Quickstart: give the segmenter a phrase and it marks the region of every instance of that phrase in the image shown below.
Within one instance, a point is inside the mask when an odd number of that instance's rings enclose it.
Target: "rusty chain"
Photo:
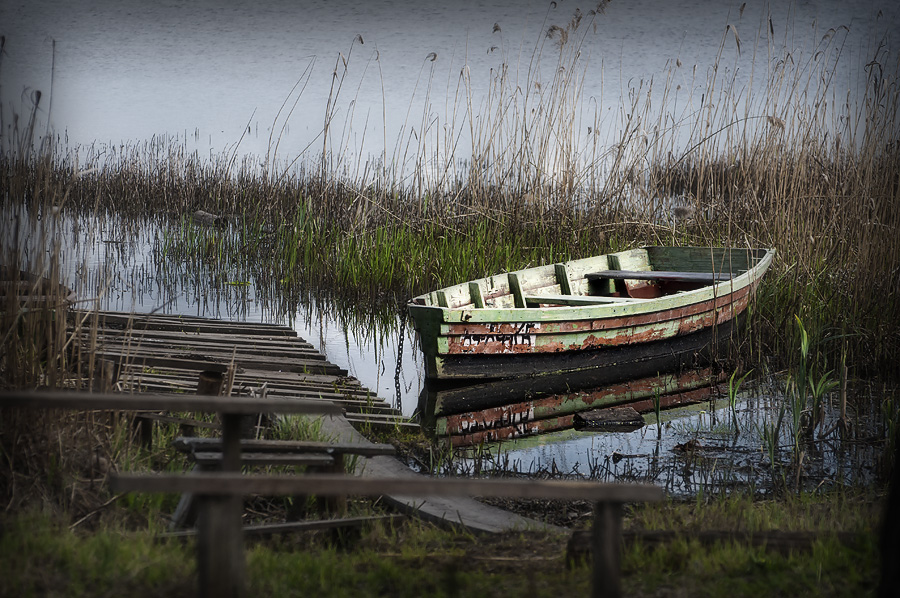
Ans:
[[[403,348],[407,318],[406,310],[401,308],[400,313],[400,321],[399,338],[397,352],[397,359],[395,371],[395,379],[396,401],[395,408],[402,413],[402,398],[401,383],[400,379],[401,375]]]

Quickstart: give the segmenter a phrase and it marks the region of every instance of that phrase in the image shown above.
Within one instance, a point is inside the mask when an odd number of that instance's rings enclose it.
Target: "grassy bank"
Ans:
[[[756,596],[777,590],[784,595],[839,596],[870,593],[876,588],[879,563],[875,530],[879,514],[877,496],[840,494],[806,495],[777,502],[753,502],[740,496],[718,499],[709,504],[670,503],[660,506],[634,506],[626,514],[625,531],[628,539],[623,556],[624,587],[630,596]],[[297,534],[263,542],[250,542],[246,558],[250,594],[288,596],[507,596],[516,591],[536,596],[587,595],[591,572],[584,564],[566,565],[567,535],[529,532],[478,538],[410,520],[393,528],[371,527],[353,535],[335,537],[319,533]],[[158,541],[147,531],[134,531],[110,522],[100,530],[87,532],[47,515],[28,511],[2,517],[6,532],[0,540],[0,594],[88,596],[121,594],[191,596],[196,584],[192,542]],[[708,546],[697,539],[710,529],[761,533],[772,530],[820,532],[811,544],[785,552],[747,544],[740,536]],[[646,530],[676,532],[676,538],[658,545],[635,539]]]

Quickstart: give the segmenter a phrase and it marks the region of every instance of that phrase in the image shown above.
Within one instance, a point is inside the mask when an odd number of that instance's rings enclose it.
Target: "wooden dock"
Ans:
[[[418,427],[385,401],[370,392],[344,370],[330,363],[311,345],[286,326],[217,320],[190,316],[132,314],[102,311],[69,311],[69,328],[82,330],[74,349],[79,358],[93,370],[107,376],[107,380],[95,380],[95,390],[161,394],[197,392],[199,372],[234,373],[231,395],[277,398],[312,400],[338,404],[345,409],[344,417],[321,418],[322,431],[335,442],[368,445],[372,444],[358,431],[373,426]],[[529,529],[558,530],[552,526],[464,497],[446,497],[384,496],[387,503],[435,523],[464,528],[473,533],[487,533]],[[364,477],[377,476],[416,480],[421,477],[395,457],[375,456],[356,463],[356,474]],[[154,415],[154,419],[167,420],[165,415]],[[191,425],[207,425],[192,420]]]
[[[127,392],[177,393],[196,392],[199,372],[210,371],[233,375],[230,394],[241,396],[265,396],[269,398],[299,398],[333,402],[344,408],[347,420],[356,426],[419,427],[386,401],[376,396],[343,369],[327,361],[324,356],[287,326],[219,320],[190,316],[154,314],[150,315],[105,311],[71,311],[69,317],[69,328],[81,330],[75,350],[83,363],[90,363],[94,372],[105,369],[115,390]]]

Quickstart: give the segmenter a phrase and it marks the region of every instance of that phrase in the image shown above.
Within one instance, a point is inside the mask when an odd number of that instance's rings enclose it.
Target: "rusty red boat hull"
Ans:
[[[729,322],[746,310],[775,253],[771,250],[753,249],[649,247],[518,271],[449,287],[416,298],[408,305],[424,356],[426,380],[439,383],[456,382],[470,384],[488,380],[510,379],[617,366],[623,346],[632,348],[628,361],[637,360],[646,347],[649,360],[665,352],[665,344]]]
[[[746,318],[742,315],[721,325],[665,341],[612,348],[601,354],[608,360],[607,365],[567,372],[489,381],[470,385],[452,386],[428,383],[420,396],[419,419],[426,432],[456,447],[523,437],[572,427],[577,414],[594,409],[628,405],[640,412],[653,411],[656,397],[662,409],[706,400],[717,391],[724,375],[720,367],[713,365],[713,356],[726,357],[725,347],[737,343]]]
[[[637,345],[611,347],[582,356],[580,363],[589,363],[588,367],[566,368],[565,359],[556,366],[562,371],[551,370],[540,374],[479,381],[473,384],[456,384],[439,381],[427,382],[420,398],[420,413],[441,416],[492,409],[551,395],[562,395],[578,391],[607,388],[623,382],[645,378],[652,378],[663,374],[694,371],[708,366],[715,357],[727,357],[726,350],[739,342],[744,319],[742,315],[721,325],[670,339]]]

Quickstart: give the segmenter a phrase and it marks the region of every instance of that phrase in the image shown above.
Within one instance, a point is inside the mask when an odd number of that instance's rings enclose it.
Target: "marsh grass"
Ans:
[[[740,495],[697,501],[631,506],[626,509],[625,532],[668,531],[678,534],[674,541],[654,546],[629,541],[623,551],[622,568],[629,595],[659,595],[678,589],[691,595],[759,596],[777,589],[796,595],[836,596],[871,592],[875,586],[879,562],[875,541],[880,509],[879,497],[873,494],[833,493],[822,495],[804,495],[777,501],[756,501]],[[520,532],[481,537],[441,529],[413,520],[391,527],[376,525],[365,528],[351,541],[311,532],[247,544],[248,585],[253,594],[288,596],[462,596],[467,595],[504,596],[519,592],[537,596],[587,595],[591,571],[582,564],[568,569],[565,560],[567,534]],[[5,594],[81,596],[122,593],[134,596],[169,595],[195,595],[194,544],[160,541],[149,532],[113,527],[86,534],[42,513],[30,511],[2,517],[7,533],[0,537],[0,592]],[[808,550],[796,550],[787,555],[734,540],[703,546],[694,537],[707,530],[759,533],[775,530],[819,533]],[[835,536],[839,531],[856,536],[856,542],[843,543]]]
[[[635,581],[646,591],[678,587],[690,595],[706,595],[770,593],[774,587],[789,594],[816,595],[845,595],[855,591],[872,592],[876,586],[879,559],[876,544],[883,506],[879,497],[871,494],[839,490],[827,493],[804,493],[775,500],[755,500],[745,495],[717,496],[698,502],[669,502],[661,506],[637,506],[631,512],[631,529],[656,530],[683,530],[683,539],[662,548],[653,549],[636,544],[627,549],[624,563],[635,567],[633,574],[642,573]],[[821,534],[808,551],[794,551],[786,555],[725,541],[706,548],[690,536],[702,530],[728,530],[736,534],[761,534],[774,530],[789,532],[817,532]],[[837,540],[837,533],[855,534],[857,541],[847,544]],[[853,566],[866,562],[866,566],[856,571]]]
[[[114,526],[87,534],[69,529],[68,522],[45,512],[29,509],[15,514],[3,513],[2,519],[5,532],[0,539],[0,594],[8,596],[47,596],[51,595],[92,596],[122,592],[135,596],[167,595],[172,596],[193,596],[196,589],[192,577],[194,567],[192,549],[176,542],[159,543],[151,533],[127,534],[123,528]]]

